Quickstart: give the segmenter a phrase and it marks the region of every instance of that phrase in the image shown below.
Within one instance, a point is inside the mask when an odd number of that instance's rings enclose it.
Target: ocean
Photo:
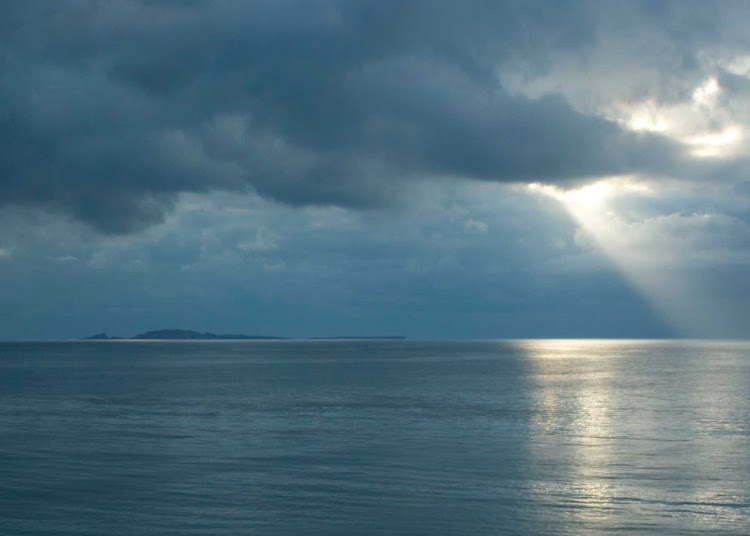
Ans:
[[[529,340],[525,341],[484,341],[0,342],[0,535],[425,535],[750,534],[750,342],[688,341]]]

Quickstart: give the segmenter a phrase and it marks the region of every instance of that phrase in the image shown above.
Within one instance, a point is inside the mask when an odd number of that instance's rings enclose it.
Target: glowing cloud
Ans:
[[[710,78],[694,90],[692,97],[694,104],[698,106],[708,107],[710,108],[716,106],[719,97],[721,92],[721,88],[716,78]]]
[[[635,131],[656,132],[669,137],[685,145],[687,154],[695,158],[726,158],[735,155],[741,148],[741,143],[744,139],[744,127],[735,121],[730,110],[726,109],[721,100],[723,90],[716,77],[710,77],[693,89],[690,100],[668,104],[662,104],[653,99],[634,102],[616,101],[601,113],[606,117],[617,122],[627,129]],[[749,61],[746,57],[743,61],[737,60],[737,66],[742,67]]]
[[[662,236],[655,240],[649,235],[667,218],[678,218],[680,223],[690,222],[694,216],[671,215],[645,218],[629,215],[618,209],[617,201],[625,197],[643,199],[656,195],[650,186],[631,177],[610,177],[580,188],[566,190],[555,186],[536,183],[528,185],[529,190],[558,200],[580,227],[575,242],[582,248],[594,248],[600,250],[612,261],[628,280],[650,303],[655,311],[679,333],[685,335],[720,332],[724,319],[714,310],[709,312],[704,304],[713,303],[709,296],[705,296],[700,284],[692,280],[681,267],[687,252],[682,244],[671,236]],[[707,215],[693,215],[706,220]]]
[[[732,153],[737,146],[743,139],[743,129],[738,125],[733,125],[727,127],[718,133],[698,135],[685,141],[694,149],[690,152],[693,156],[702,158],[711,157],[721,157]]]

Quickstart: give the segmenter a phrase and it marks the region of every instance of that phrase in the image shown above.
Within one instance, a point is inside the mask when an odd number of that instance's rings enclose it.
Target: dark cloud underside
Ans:
[[[106,232],[127,232],[159,221],[178,193],[252,189],[267,197],[289,204],[335,204],[354,207],[386,205],[398,197],[399,185],[413,177],[453,176],[495,181],[539,180],[561,182],[604,174],[646,172],[665,174],[681,162],[677,146],[662,137],[626,132],[613,122],[579,113],[559,96],[530,99],[509,93],[498,81],[498,70],[521,66],[530,73],[547,70],[561,54],[574,53],[581,57],[598,44],[596,14],[607,10],[580,2],[214,1],[172,2],[8,1],[0,5],[0,159],[1,203],[40,206],[61,210]],[[682,21],[663,28],[673,41],[711,39],[716,22],[698,3],[695,19],[675,16],[669,9],[635,5],[629,11],[649,20]]]

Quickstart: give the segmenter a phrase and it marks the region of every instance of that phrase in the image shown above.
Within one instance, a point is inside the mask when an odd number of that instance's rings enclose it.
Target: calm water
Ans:
[[[148,342],[0,343],[0,534],[143,535],[332,534],[475,535],[518,534],[750,534],[750,342],[553,341],[426,342]]]

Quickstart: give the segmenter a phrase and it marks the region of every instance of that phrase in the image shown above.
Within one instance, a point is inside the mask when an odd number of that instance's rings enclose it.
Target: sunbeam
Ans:
[[[529,190],[556,199],[579,226],[575,241],[583,247],[592,247],[602,251],[649,303],[656,312],[681,336],[709,335],[723,332],[726,328],[726,322],[711,296],[707,296],[704,288],[683,269],[685,251],[680,250],[680,244],[672,243],[669,238],[649,236],[649,224],[668,215],[639,219],[617,208],[617,200],[627,197],[644,200],[654,195],[653,188],[632,176],[605,178],[577,189],[564,189],[551,185],[536,183],[528,185]],[[706,215],[693,215],[693,217],[711,217]]]

